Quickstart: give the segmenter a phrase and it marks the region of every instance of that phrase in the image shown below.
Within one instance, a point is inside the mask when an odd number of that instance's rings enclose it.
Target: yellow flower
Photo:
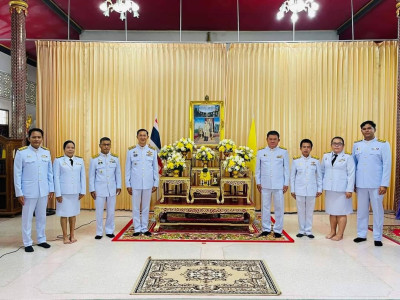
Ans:
[[[229,167],[233,167],[235,164],[233,160],[230,160],[228,165]]]
[[[167,164],[167,168],[170,169],[174,168],[174,164],[171,162],[170,162]]]
[[[182,142],[178,142],[177,145],[178,148],[180,148],[184,147],[184,144]]]
[[[192,150],[193,148],[192,144],[189,143],[187,146],[188,149]]]
[[[244,162],[240,165],[243,167],[245,167],[245,163]]]
[[[210,159],[212,158],[212,154],[208,152],[207,154],[207,158]]]
[[[225,148],[226,147],[222,146],[219,148],[219,152],[225,152]]]
[[[232,146],[228,144],[226,146],[227,151],[228,150],[232,149]]]

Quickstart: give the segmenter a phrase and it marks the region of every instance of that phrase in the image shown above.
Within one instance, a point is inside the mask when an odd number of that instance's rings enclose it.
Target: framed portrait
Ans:
[[[189,118],[190,123],[189,127],[190,137],[197,145],[217,146],[220,141],[224,138],[224,101],[190,101],[190,105]]]

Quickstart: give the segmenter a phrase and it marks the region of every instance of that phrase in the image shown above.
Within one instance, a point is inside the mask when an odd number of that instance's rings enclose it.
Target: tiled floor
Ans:
[[[268,265],[282,292],[280,299],[328,298],[385,299],[400,299],[400,246],[383,238],[384,247],[374,247],[371,231],[366,242],[356,245],[352,240],[356,235],[356,214],[350,216],[344,240],[337,242],[324,239],[329,227],[327,214],[316,213],[314,217],[314,241],[305,237],[300,239],[295,237],[297,230],[297,214],[285,215],[285,230],[295,239],[295,243],[215,243],[167,242],[163,243],[139,242],[112,242],[106,236],[101,240],[95,240],[95,222],[77,229],[76,236],[79,242],[65,246],[61,240],[55,240],[61,232],[58,216],[49,216],[47,222],[47,239],[52,246],[49,250],[36,247],[34,253],[26,253],[21,249],[15,253],[0,258],[0,299],[97,299],[161,298],[157,296],[133,296],[129,295],[145,262],[148,257],[178,259],[182,258],[245,259],[263,259]],[[0,218],[0,255],[15,250],[22,245],[20,230],[21,217],[12,218]],[[116,233],[128,223],[131,213],[126,211],[116,211]],[[88,223],[94,219],[94,211],[82,211],[77,220],[77,226]],[[392,215],[385,215],[385,224],[400,224]],[[177,295],[166,296],[162,298],[177,298]],[[228,297],[209,297],[213,298],[230,298]],[[196,297],[185,297],[192,299]]]

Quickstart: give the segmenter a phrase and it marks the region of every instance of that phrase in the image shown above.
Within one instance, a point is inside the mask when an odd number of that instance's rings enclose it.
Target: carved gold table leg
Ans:
[[[249,218],[250,216],[249,221],[249,231],[250,233],[254,233],[253,222],[254,224],[255,216],[255,211],[253,210],[248,210]]]
[[[154,214],[156,222],[156,224],[154,228],[154,231],[157,232],[159,231],[159,228],[161,224],[160,219],[161,209],[156,207],[154,210]]]
[[[188,198],[187,200],[187,203],[194,203],[194,191],[192,190],[190,190],[190,194],[192,199],[191,202]]]
[[[162,191],[161,196],[160,203],[164,203],[165,198],[164,200],[165,190],[165,183],[163,183],[161,184],[162,188]]]

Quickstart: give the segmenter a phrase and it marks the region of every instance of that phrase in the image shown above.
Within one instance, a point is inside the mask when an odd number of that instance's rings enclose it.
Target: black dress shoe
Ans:
[[[25,247],[25,252],[33,252],[34,250],[32,246],[29,246]]]
[[[308,236],[308,238],[312,239],[316,237],[312,234],[310,234],[306,236]]]
[[[47,249],[51,247],[48,243],[44,242],[37,245],[38,246],[39,246]]]
[[[114,238],[116,236],[113,234],[106,234],[106,236],[110,238]]]
[[[98,235],[97,236],[96,234],[95,239],[100,240],[98,239],[102,239],[102,236]]]
[[[300,233],[299,233],[295,236],[299,238],[300,238],[304,236],[304,234]]]
[[[364,238],[358,237],[353,240],[356,244],[357,243],[363,242],[367,240],[366,238]]]
[[[144,235],[149,237],[150,236],[152,235],[151,232],[147,231],[143,233]]]
[[[278,233],[274,233],[274,237],[277,238],[283,237],[282,236],[282,234]]]
[[[374,241],[374,245],[376,246],[380,246],[378,247],[383,246],[383,243],[380,241]]]
[[[264,231],[260,234],[259,235],[258,237],[267,236],[272,232],[269,231]]]
[[[138,236],[142,233],[140,232],[136,232],[132,234],[134,235],[133,236],[137,237]]]

